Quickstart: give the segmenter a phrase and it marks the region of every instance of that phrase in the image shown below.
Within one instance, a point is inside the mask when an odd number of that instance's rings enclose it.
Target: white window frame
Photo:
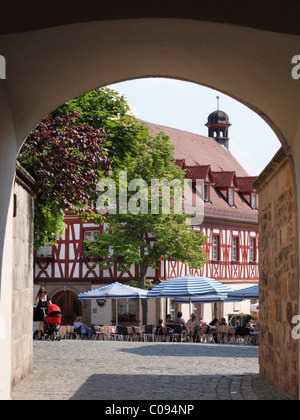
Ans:
[[[237,262],[239,261],[239,238],[237,236],[233,236],[232,243],[232,261]]]
[[[228,201],[230,206],[234,206],[235,203],[234,198],[234,190],[233,188],[229,188],[228,191]]]
[[[220,239],[219,235],[213,235],[212,253],[212,257],[213,261],[219,261],[220,257]]]
[[[256,262],[256,238],[250,238],[250,262]]]
[[[92,236],[95,234],[99,234],[99,230],[95,230],[92,229],[88,230],[84,230],[83,235],[83,251],[86,251],[87,249],[87,244],[84,242],[87,240],[89,240],[93,242],[96,242],[96,239]],[[85,234],[91,234],[91,236],[89,238],[85,236],[87,235]]]
[[[39,247],[37,251],[37,255],[41,257],[52,257],[52,248],[53,248],[51,244],[49,243],[47,244],[45,244]]]
[[[136,315],[136,304],[135,300],[131,299],[127,298],[129,299],[118,299],[118,315],[122,315],[129,314]]]

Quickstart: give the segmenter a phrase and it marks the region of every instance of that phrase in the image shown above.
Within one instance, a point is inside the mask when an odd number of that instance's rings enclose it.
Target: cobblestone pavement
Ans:
[[[13,400],[141,400],[178,400],[179,395],[181,400],[279,400],[290,399],[287,395],[259,377],[259,367],[258,363],[259,349],[255,347],[224,345],[181,343],[160,343],[81,341],[68,340],[59,342],[41,341],[34,341],[34,372],[13,389]]]

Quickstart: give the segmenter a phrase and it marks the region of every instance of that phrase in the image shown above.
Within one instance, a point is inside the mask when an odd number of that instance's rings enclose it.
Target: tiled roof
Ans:
[[[211,219],[219,221],[232,221],[240,223],[245,223],[258,224],[258,212],[250,206],[240,193],[245,192],[248,187],[255,181],[256,177],[250,177],[246,171],[234,157],[212,138],[199,135],[184,131],[146,122],[152,136],[162,131],[169,135],[171,143],[174,147],[174,158],[177,165],[186,168],[187,178],[193,179],[205,179],[209,171],[213,178],[213,182],[210,188],[210,201],[204,204],[205,219]],[[228,202],[217,188],[227,188],[231,186],[233,181],[236,189],[234,192],[234,206],[230,206]],[[194,201],[193,195],[200,193],[194,188],[186,199]]]
[[[188,166],[186,169],[186,174],[188,179],[193,179],[191,180],[196,181],[198,179],[207,180],[208,175],[209,177],[211,182],[214,182],[214,178],[213,174],[211,170],[211,166],[207,165],[203,166],[196,165],[194,166]]]
[[[219,171],[221,172],[213,172],[214,177],[215,181],[215,187],[220,188],[228,188],[232,186],[233,184],[238,189],[238,185],[236,176],[235,172],[223,171]]]
[[[235,205],[231,208],[228,203],[217,189],[211,187],[211,203],[204,203],[205,209],[205,214],[206,218],[219,218],[225,220],[236,220],[240,222],[258,223],[258,214],[257,210],[253,210],[241,196],[238,192],[234,191],[234,199]]]
[[[211,165],[212,172],[219,171],[235,171],[238,177],[247,177],[249,175],[232,154],[227,151],[224,147],[219,144],[212,138],[177,129],[146,122],[145,123],[149,129],[151,135],[154,135],[162,131],[163,131],[170,136],[170,140],[174,148],[174,159],[179,160],[185,159],[186,166],[201,165]]]
[[[258,177],[253,177],[247,176],[249,177],[238,177],[239,191],[241,193],[248,193],[252,191],[253,191],[253,185],[257,178]]]
[[[184,169],[186,168],[185,159],[175,159],[175,164],[180,167],[182,168],[180,169]]]

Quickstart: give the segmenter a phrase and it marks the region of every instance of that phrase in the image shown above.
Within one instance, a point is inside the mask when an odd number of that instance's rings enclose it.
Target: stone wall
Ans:
[[[298,301],[299,291],[298,254],[295,203],[293,191],[293,183],[289,163],[282,148],[256,181],[255,188],[259,194],[260,274],[260,371],[262,376],[278,387],[282,388],[291,395],[298,397],[298,361],[299,341],[292,339],[292,330],[294,326],[291,322],[294,315],[299,314]]]
[[[18,164],[17,169],[14,190],[14,204],[13,237],[14,254],[13,263],[13,275],[12,316],[12,385],[14,385],[24,378],[33,368],[33,331],[32,327],[33,323],[33,236],[34,196],[35,186],[34,181],[26,171]]]

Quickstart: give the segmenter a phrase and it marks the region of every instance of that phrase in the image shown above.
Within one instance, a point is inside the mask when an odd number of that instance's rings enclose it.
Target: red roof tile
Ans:
[[[255,181],[255,177],[250,177],[233,155],[220,145],[212,138],[172,128],[150,123],[146,123],[152,136],[162,131],[169,135],[171,143],[174,147],[174,158],[178,166],[183,165],[183,161],[185,162],[187,174],[187,178],[193,179],[205,179],[209,170],[214,182],[210,188],[210,202],[205,202],[204,207],[205,219],[214,219],[218,221],[232,221],[242,223],[250,223],[254,225],[258,223],[258,212],[250,206],[236,190],[234,192],[234,206],[230,206],[228,202],[217,188],[227,188],[231,186],[233,181],[237,190],[241,185],[242,191]],[[195,201],[195,194],[199,194],[195,188],[184,198],[188,201]]]
[[[257,178],[258,177],[252,177],[248,176],[250,177],[238,177],[239,188],[239,192],[242,193],[248,193],[253,191],[253,185]]]
[[[185,159],[175,159],[175,164],[180,167],[182,168],[180,169],[186,169]]]
[[[168,135],[169,134],[171,143],[174,147],[174,158],[180,160],[185,159],[186,166],[201,165],[211,165],[212,171],[235,171],[238,177],[245,177],[249,176],[245,169],[240,164],[231,153],[226,150],[212,138],[164,126],[146,122],[145,123],[149,129],[151,136],[163,131]]]
[[[235,188],[238,188],[237,178],[235,172],[231,172],[221,171],[219,172],[213,172],[214,177],[215,181],[215,187],[220,188],[228,188],[234,185]]]
[[[186,172],[187,178],[192,179],[194,182],[198,179],[207,180],[208,176],[212,183],[214,183],[214,178],[213,174],[211,170],[211,166],[207,165],[203,166],[196,165],[194,166],[189,166],[186,168]]]

